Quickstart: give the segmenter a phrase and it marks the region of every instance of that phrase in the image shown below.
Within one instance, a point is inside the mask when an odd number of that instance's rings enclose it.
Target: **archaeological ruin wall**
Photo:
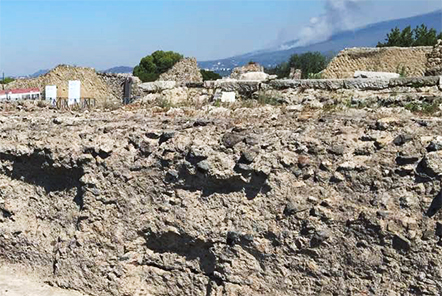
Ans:
[[[197,60],[194,58],[184,58],[176,63],[173,67],[164,73],[159,76],[159,81],[174,81],[179,84],[183,84],[191,82],[202,82],[203,78],[198,67]]]
[[[412,47],[408,48],[392,47],[387,48],[351,48],[341,51],[330,63],[327,68],[323,71],[322,78],[330,79],[347,78],[352,78],[356,71],[364,71],[387,72],[401,73],[405,76],[410,77],[423,77],[426,71],[427,57],[432,51],[433,47]]]
[[[438,75],[442,75],[442,40],[438,40],[438,42],[431,52],[432,53],[428,54],[428,59],[426,67],[427,68],[426,75],[429,76]]]
[[[81,82],[81,98],[92,98],[96,100],[97,105],[101,105],[111,103],[117,104],[122,102],[123,96],[123,86],[126,79],[132,79],[132,96],[140,96],[137,85],[141,83],[139,79],[129,74],[123,74],[101,73],[92,68],[71,66],[67,65],[59,65],[47,73],[38,77],[29,79],[18,79],[4,86],[7,89],[30,88],[38,88],[43,95],[46,87],[44,86],[53,85],[57,86],[57,98],[68,98],[68,86],[70,80],[77,80]]]

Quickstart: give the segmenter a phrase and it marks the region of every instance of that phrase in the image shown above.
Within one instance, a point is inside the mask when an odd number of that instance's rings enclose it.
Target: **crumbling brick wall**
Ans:
[[[427,55],[432,51],[432,47],[411,47],[407,48],[393,47],[386,47],[384,48],[351,48],[343,50],[334,58],[323,72],[322,77],[327,79],[342,78],[352,78],[355,71],[368,71],[401,73],[409,77],[423,77],[426,71]]]

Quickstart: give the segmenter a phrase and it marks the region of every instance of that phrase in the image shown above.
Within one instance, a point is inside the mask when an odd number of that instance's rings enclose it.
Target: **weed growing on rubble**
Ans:
[[[165,99],[159,99],[156,103],[156,105],[165,110],[166,111],[170,110],[173,106],[174,107],[172,103],[169,100]]]
[[[244,99],[246,100],[241,100],[241,105],[240,103],[241,108],[252,108],[257,106],[255,105],[257,105],[255,100],[251,99]]]
[[[267,105],[278,106],[283,105],[283,100],[277,97],[271,91],[270,93],[261,91],[257,93],[256,100],[259,105]]]
[[[259,95],[257,100],[260,105],[270,105],[275,106],[282,105],[281,101],[276,98],[272,96],[263,95]]]
[[[440,111],[439,107],[441,102],[437,100],[434,101],[430,103],[426,102],[419,103],[417,102],[412,102],[408,103],[403,107],[413,113],[419,113],[427,115],[431,115],[436,113],[436,112]]]
[[[400,76],[401,77],[407,77],[407,68],[404,66],[400,67],[400,65],[398,65],[396,73],[397,72]]]
[[[338,104],[328,104],[324,105],[322,109],[324,113],[325,112],[332,112],[338,109]]]

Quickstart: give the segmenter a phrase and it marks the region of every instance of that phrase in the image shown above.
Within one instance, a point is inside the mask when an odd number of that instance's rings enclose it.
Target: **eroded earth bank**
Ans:
[[[33,270],[45,283],[93,295],[436,295],[441,291],[442,263],[442,226],[438,210],[442,205],[440,178],[442,171],[442,128],[440,117],[417,114],[401,108],[393,108],[295,111],[280,106],[254,108],[191,110],[165,113],[158,109],[120,110],[109,112],[59,113],[49,110],[3,112],[0,116],[0,257],[8,263],[18,263]]]

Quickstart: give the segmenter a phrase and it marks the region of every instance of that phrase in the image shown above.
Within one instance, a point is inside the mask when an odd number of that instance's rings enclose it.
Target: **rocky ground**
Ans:
[[[40,278],[30,272],[29,268],[26,269],[19,265],[12,265],[2,262],[1,261],[0,270],[0,296],[83,296],[85,295],[74,291],[68,291],[64,289],[52,287],[47,284],[44,284]]]
[[[440,117],[412,113],[401,107],[368,109],[351,108],[319,110],[264,106],[256,108],[171,109],[165,113],[159,108],[117,110],[112,112],[58,113],[54,110],[12,111],[0,113],[0,257],[7,262],[32,265],[42,280],[59,287],[77,290],[92,295],[391,295],[439,295],[441,290],[442,262],[442,227],[438,210],[442,205],[440,178],[442,174],[442,126]]]

